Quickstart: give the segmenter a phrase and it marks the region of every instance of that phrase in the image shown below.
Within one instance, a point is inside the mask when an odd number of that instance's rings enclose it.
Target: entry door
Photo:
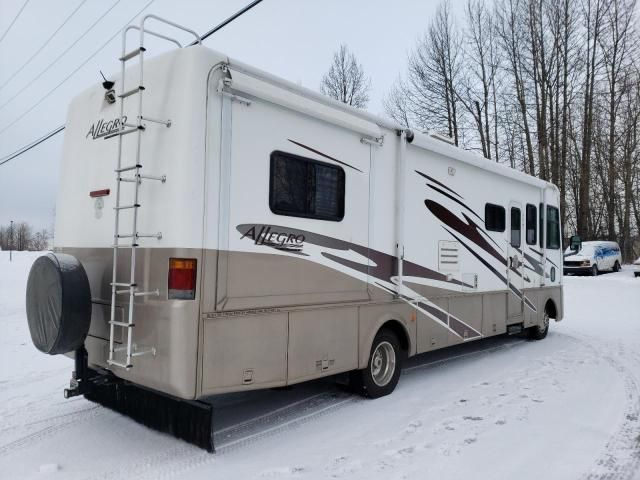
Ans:
[[[508,221],[507,238],[507,250],[508,254],[507,263],[507,279],[509,280],[507,309],[508,323],[515,323],[523,320],[524,304],[523,292],[524,282],[524,268],[522,242],[523,244],[524,218],[521,204],[518,202],[510,202],[507,214]],[[515,288],[520,292],[520,296],[514,292],[513,288]]]

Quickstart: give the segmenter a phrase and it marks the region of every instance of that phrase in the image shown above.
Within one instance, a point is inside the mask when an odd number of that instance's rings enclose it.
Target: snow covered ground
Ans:
[[[80,398],[64,400],[62,394],[72,368],[71,359],[41,355],[31,344],[24,311],[24,291],[29,268],[37,254],[19,252],[9,264],[7,252],[0,252],[0,477],[8,479],[152,479],[349,478],[520,479],[640,479],[640,279],[634,279],[629,268],[617,274],[565,278],[565,321],[554,324],[547,339],[536,343],[515,337],[491,339],[412,359],[393,395],[370,402],[351,395],[324,380],[291,388],[217,397],[217,454],[211,455],[166,435],[159,434]]]

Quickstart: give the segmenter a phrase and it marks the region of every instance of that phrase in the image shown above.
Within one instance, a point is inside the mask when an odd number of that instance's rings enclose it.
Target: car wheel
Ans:
[[[619,272],[621,269],[621,267],[618,261],[616,259],[613,269],[614,272]]]
[[[540,340],[544,339],[547,335],[549,328],[550,319],[547,311],[545,311],[543,319],[542,324],[531,327],[528,330],[528,335],[530,339],[535,340]]]
[[[591,276],[598,276],[599,272],[597,264],[594,264],[592,267],[591,272]]]
[[[352,372],[350,382],[351,387],[359,393],[370,398],[378,398],[390,394],[395,388],[398,382],[405,354],[401,348],[399,341],[396,335],[393,331],[387,329],[383,329],[379,331],[374,339],[371,349],[368,363],[366,368]]]

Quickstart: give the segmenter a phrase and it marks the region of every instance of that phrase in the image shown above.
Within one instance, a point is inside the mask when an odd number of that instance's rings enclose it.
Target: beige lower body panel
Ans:
[[[187,399],[221,393],[282,386],[366,367],[374,337],[381,327],[389,321],[405,337],[408,355],[439,349],[468,340],[455,333],[443,322],[421,313],[411,304],[396,299],[388,292],[341,272],[303,259],[264,254],[259,264],[264,267],[245,272],[256,289],[252,290],[240,282],[241,272],[234,270],[234,276],[224,288],[217,288],[215,261],[219,256],[217,252],[194,249],[139,249],[136,281],[142,290],[160,289],[159,297],[142,297],[136,300],[134,311],[134,344],[156,347],[156,355],[135,356],[134,368],[129,371],[113,368],[114,374],[141,385]],[[65,248],[59,250],[74,255],[83,263],[91,285],[93,304],[91,329],[86,342],[90,365],[105,368],[108,354],[112,249]],[[424,287],[429,301],[454,316],[485,337],[505,333],[507,326],[507,291],[461,293],[457,291]],[[197,258],[198,262],[198,284],[195,301],[169,300],[167,288],[168,262],[171,257]],[[550,300],[556,307],[558,320],[562,318],[562,291],[560,286],[527,289],[526,294],[536,307],[536,311],[526,308],[523,316],[525,328],[541,322],[546,304]],[[125,297],[117,303],[116,319],[123,322],[128,318],[128,305]],[[118,268],[127,276],[128,258],[121,254]],[[127,336],[116,328],[115,342],[124,342]],[[286,288],[295,284],[293,295],[286,297]],[[247,262],[234,260],[232,269]],[[317,293],[312,292],[315,284],[323,285]]]

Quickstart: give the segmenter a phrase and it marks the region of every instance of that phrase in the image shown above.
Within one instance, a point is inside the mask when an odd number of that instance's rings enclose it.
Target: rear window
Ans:
[[[490,231],[501,232],[505,232],[505,208],[501,206],[487,203],[485,206],[485,228]]]

